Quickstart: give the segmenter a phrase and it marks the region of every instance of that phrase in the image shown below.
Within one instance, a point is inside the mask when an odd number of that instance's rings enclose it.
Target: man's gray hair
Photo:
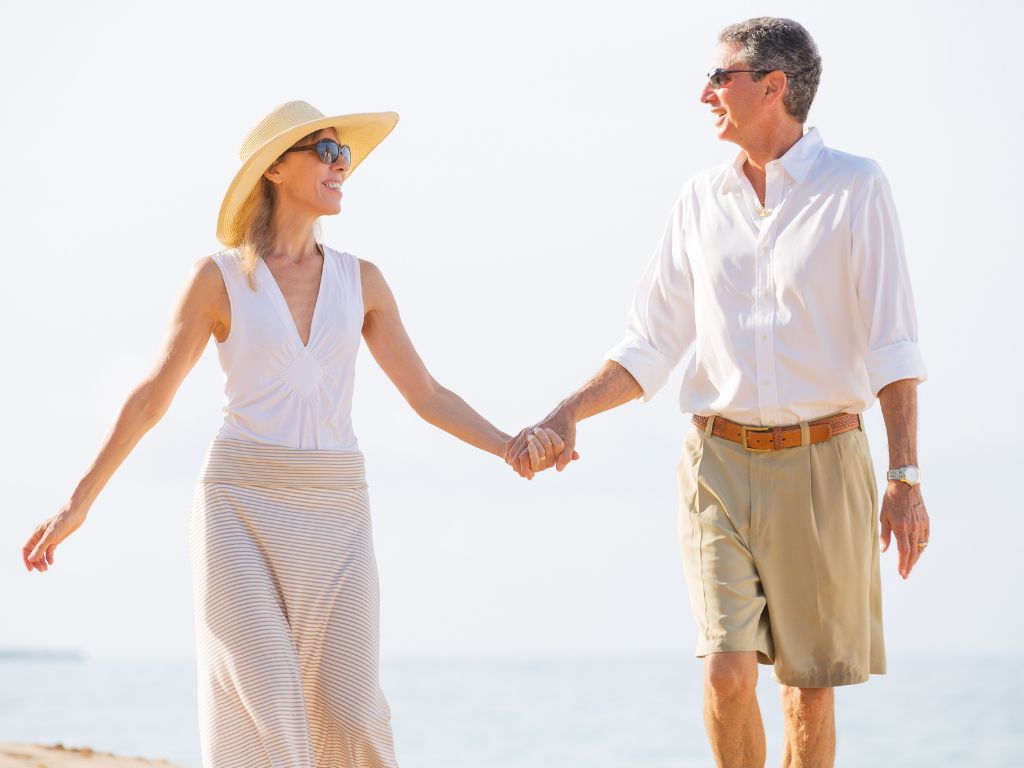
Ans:
[[[758,70],[782,70],[788,74],[788,91],[783,102],[787,112],[802,124],[806,120],[820,81],[822,65],[816,44],[805,28],[795,21],[786,18],[758,17],[728,26],[719,33],[719,41],[723,43],[738,43],[742,48],[740,55],[746,67]],[[760,80],[763,74],[751,73],[753,79]]]

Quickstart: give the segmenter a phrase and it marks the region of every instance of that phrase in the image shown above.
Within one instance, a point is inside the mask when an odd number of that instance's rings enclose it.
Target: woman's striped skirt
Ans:
[[[189,531],[196,622],[200,729],[204,768],[392,768],[395,764],[389,708],[379,684],[379,597],[367,490],[362,453],[298,449],[216,438],[210,446],[195,493]]]

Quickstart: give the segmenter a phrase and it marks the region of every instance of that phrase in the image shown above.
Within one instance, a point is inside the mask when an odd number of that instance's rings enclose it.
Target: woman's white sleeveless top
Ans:
[[[253,291],[242,271],[238,249],[225,250],[212,256],[223,276],[231,306],[231,325],[228,338],[217,346],[220,363],[225,373],[225,418],[217,437],[304,449],[358,451],[358,446],[351,422],[355,362],[360,343],[364,315],[358,258],[324,246],[324,262],[308,345],[304,347],[283,295],[263,258],[257,259],[254,276],[257,290]]]

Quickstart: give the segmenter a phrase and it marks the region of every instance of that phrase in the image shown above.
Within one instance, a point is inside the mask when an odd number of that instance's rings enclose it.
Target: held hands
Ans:
[[[576,434],[575,420],[556,412],[536,425],[525,429],[506,444],[505,460],[521,477],[532,479],[534,474],[554,466],[558,471],[562,471],[572,460],[579,460],[579,453],[574,449]]]
[[[54,561],[54,551],[59,544],[82,525],[86,518],[86,513],[84,509],[66,504],[53,516],[36,527],[36,528],[22,549],[23,561],[28,571],[37,570],[44,573]]]

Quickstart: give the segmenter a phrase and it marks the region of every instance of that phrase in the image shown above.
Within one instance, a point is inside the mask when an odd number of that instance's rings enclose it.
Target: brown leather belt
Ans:
[[[800,446],[802,442],[802,430],[800,425],[769,427],[749,426],[731,421],[719,416],[715,416],[711,434],[739,444],[750,451],[761,452]],[[856,429],[862,428],[860,414],[842,413],[808,422],[810,444],[828,441],[832,436]],[[692,421],[698,428],[705,430],[709,418],[693,414]]]

